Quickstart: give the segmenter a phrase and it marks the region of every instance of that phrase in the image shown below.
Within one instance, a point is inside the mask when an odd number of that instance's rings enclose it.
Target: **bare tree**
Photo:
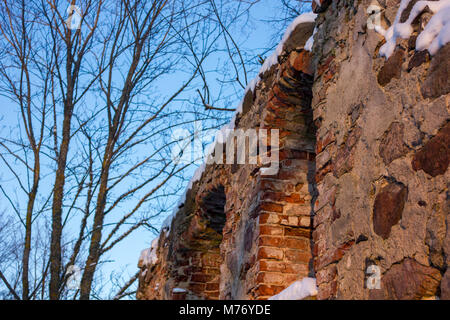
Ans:
[[[0,159],[8,170],[1,175],[0,192],[8,204],[7,216],[14,220],[20,239],[9,240],[22,252],[9,259],[17,262],[18,268],[0,273],[0,280],[6,287],[11,297],[25,299],[89,299],[101,296],[100,268],[113,248],[141,228],[155,230],[152,220],[170,209],[173,197],[180,192],[185,170],[197,159],[182,164],[172,157],[172,147],[179,141],[170,136],[173,130],[201,120],[205,123],[204,129],[213,129],[229,118],[221,112],[231,108],[205,108],[212,100],[209,93],[210,73],[217,72],[205,62],[218,54],[228,53],[234,86],[243,87],[247,85],[246,58],[230,31],[232,25],[243,21],[254,1],[196,0],[191,1],[173,0],[120,0],[112,1],[96,0],[70,1],[46,0],[16,1],[2,0],[0,7],[0,49],[1,95],[9,101],[7,106],[19,114],[17,128],[5,127],[0,134]],[[79,290],[70,290],[66,285],[72,265],[81,266],[81,284]],[[127,297],[137,277],[133,275],[118,286],[116,298]],[[189,139],[198,135],[194,131]]]

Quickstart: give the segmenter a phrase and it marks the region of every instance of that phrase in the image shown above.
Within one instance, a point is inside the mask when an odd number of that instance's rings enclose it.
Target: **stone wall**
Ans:
[[[312,52],[302,49],[315,25],[308,23],[300,24],[292,33],[275,65],[262,75],[255,89],[246,92],[242,111],[236,118],[234,127],[242,129],[280,129],[280,168],[278,174],[268,177],[261,173],[262,164],[208,164],[200,179],[187,191],[186,199],[172,222],[170,230],[162,230],[156,250],[157,263],[142,264],[137,299],[265,299],[280,292],[295,281],[308,276],[317,278],[318,299],[401,299],[450,298],[450,273],[447,269],[450,259],[448,172],[450,137],[449,111],[450,87],[450,43],[432,57],[425,51],[417,52],[412,39],[400,40],[393,56],[386,60],[377,54],[385,39],[366,25],[370,1],[344,0],[337,1],[325,0],[319,5],[313,0],[313,10],[318,14]],[[388,25],[394,20],[400,0],[386,0],[376,3],[383,8],[383,24]],[[413,40],[432,15],[425,10],[414,22]],[[380,272],[381,285],[379,289],[367,288],[372,265]]]
[[[399,41],[394,54],[388,59],[378,57],[378,51],[385,40],[379,34],[366,28],[368,7],[373,1],[324,1],[318,17],[313,55],[316,68],[312,105],[317,131],[316,181],[319,194],[314,209],[315,268],[320,299],[417,299],[433,297],[449,298],[449,273],[447,269],[449,258],[449,157],[450,135],[449,113],[450,71],[450,43],[445,46],[432,58],[427,51],[417,52],[414,46],[417,35],[431,16],[428,9],[413,22],[414,32],[411,38]],[[387,0],[374,3],[383,8],[383,23],[389,25],[393,22],[401,1]],[[367,269],[372,264],[378,266],[381,274],[381,289],[366,288]],[[401,15],[405,21],[413,4],[418,1],[412,1]]]

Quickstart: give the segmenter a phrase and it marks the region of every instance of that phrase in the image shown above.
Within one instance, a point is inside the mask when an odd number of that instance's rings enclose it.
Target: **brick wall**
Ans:
[[[303,50],[303,45],[312,33],[313,25],[309,23],[298,26],[292,35],[297,42],[287,41],[283,55],[279,57],[280,63],[261,75],[261,80],[253,91],[248,93],[244,102],[243,111],[237,118],[235,124],[237,129],[278,129],[280,138],[279,148],[280,166],[278,174],[270,176],[261,174],[261,165],[213,164],[207,166],[200,180],[195,183],[187,195],[185,204],[176,215],[169,236],[163,231],[158,248],[158,263],[151,266],[142,266],[138,298],[144,299],[265,299],[281,291],[294,281],[312,274],[312,204],[315,194],[314,168],[315,150],[315,133],[311,107],[313,75],[310,53]],[[187,291],[173,294],[173,288],[181,288]]]

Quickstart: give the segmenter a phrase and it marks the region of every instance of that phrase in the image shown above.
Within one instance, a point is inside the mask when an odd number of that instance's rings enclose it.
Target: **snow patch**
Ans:
[[[416,41],[416,50],[420,50],[419,51],[427,49],[431,55],[435,55],[440,48],[446,44],[450,42],[450,2],[449,0],[447,6],[438,11],[430,20],[427,24],[425,28],[422,32],[418,37]]]
[[[187,290],[182,288],[173,288],[172,292],[175,293],[183,293],[187,292]]]
[[[301,281],[297,281],[292,284],[287,288],[276,295],[269,298],[269,300],[301,300],[308,297],[317,295],[318,294],[316,283],[316,279],[314,278],[305,277]]]
[[[392,26],[386,30],[379,26],[375,26],[375,31],[379,33],[385,37],[386,43],[380,49],[380,56],[388,58],[392,55],[395,50],[397,43],[397,39],[408,39],[413,31],[412,23],[417,17],[427,6],[434,15],[419,35],[416,41],[416,50],[428,50],[432,56],[444,45],[450,41],[450,27],[449,23],[450,19],[450,0],[430,1],[418,1],[412,8],[408,18],[405,22],[401,23],[400,20],[402,13],[407,7],[411,0],[402,0],[399,8],[397,12],[396,17]]]
[[[143,250],[141,252],[138,264],[140,266],[146,266],[148,267],[153,265],[157,263],[158,262],[158,258],[156,253],[159,240],[159,236],[153,240],[151,244],[151,247]]]
[[[313,33],[310,38],[309,38],[305,44],[304,49],[307,51],[311,51],[312,49],[312,47],[314,43],[314,35],[316,34],[317,30],[317,29],[315,26]]]
[[[298,16],[288,27],[285,32],[280,43],[277,46],[275,50],[271,56],[266,59],[259,73],[260,75],[268,70],[274,65],[278,63],[278,57],[282,54],[285,42],[288,40],[291,34],[299,24],[305,23],[314,22],[317,16],[318,15],[312,12],[308,12]]]

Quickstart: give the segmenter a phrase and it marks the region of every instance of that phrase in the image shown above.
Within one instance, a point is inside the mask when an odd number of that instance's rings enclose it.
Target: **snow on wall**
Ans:
[[[317,31],[317,28],[314,28],[313,34],[311,36],[307,41],[305,44],[304,49],[307,51],[311,51],[312,49],[312,47],[314,43],[314,37]]]
[[[151,244],[151,247],[143,250],[141,252],[139,260],[138,265],[143,266],[149,266],[153,265],[158,262],[158,258],[156,252],[159,240],[159,236],[153,240]]]
[[[260,70],[259,75],[265,72],[268,70],[274,65],[278,63],[278,56],[282,54],[283,48],[285,43],[289,38],[291,34],[299,24],[303,23],[307,23],[314,22],[317,16],[318,15],[312,12],[308,12],[298,16],[288,27],[285,32],[280,43],[277,46],[275,50],[271,56],[266,59],[263,65]]]
[[[380,49],[380,56],[389,58],[395,50],[397,43],[397,39],[408,39],[413,31],[412,23],[416,18],[427,6],[434,15],[419,35],[416,41],[416,50],[428,50],[432,56],[444,45],[450,41],[450,0],[430,1],[418,1],[413,7],[408,18],[405,22],[401,23],[400,20],[402,13],[407,7],[411,0],[402,0],[399,8],[397,12],[396,17],[392,26],[386,30],[380,26],[375,26],[375,30],[386,38],[386,43]]]
[[[301,300],[311,296],[316,296],[318,292],[316,284],[316,279],[314,278],[305,277],[301,281],[297,281],[292,284],[288,287],[276,295],[269,298],[269,300]]]

